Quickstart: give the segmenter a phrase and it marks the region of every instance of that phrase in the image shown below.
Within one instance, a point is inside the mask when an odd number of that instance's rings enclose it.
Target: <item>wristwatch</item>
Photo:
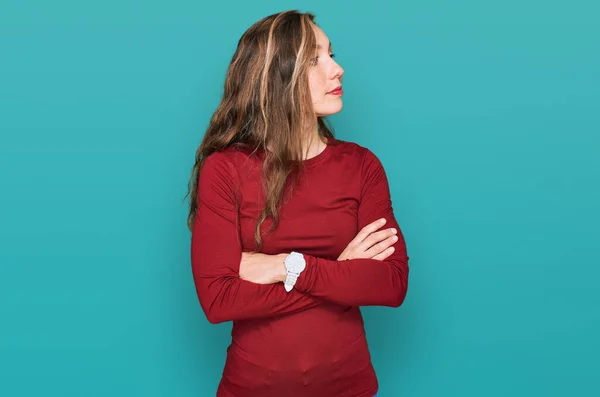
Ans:
[[[297,252],[293,252],[287,256],[284,262],[287,272],[286,279],[284,282],[285,291],[290,292],[294,286],[300,273],[304,270],[306,266],[306,262],[303,255]]]

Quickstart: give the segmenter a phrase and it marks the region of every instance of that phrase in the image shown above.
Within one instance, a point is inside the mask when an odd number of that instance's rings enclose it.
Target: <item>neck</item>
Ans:
[[[303,161],[314,157],[320,154],[327,146],[327,139],[319,134],[318,130],[318,126],[316,123],[314,127],[306,134],[307,138],[305,140],[303,144]],[[267,146],[267,150],[272,150],[271,146],[269,143]]]
[[[307,135],[308,137],[305,142],[304,147],[305,148],[303,158],[305,160],[315,157],[323,151],[327,145],[326,138],[320,136],[318,131],[318,127],[316,124]]]

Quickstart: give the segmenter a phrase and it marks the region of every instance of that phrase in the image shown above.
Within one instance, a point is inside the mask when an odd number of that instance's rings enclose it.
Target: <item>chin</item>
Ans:
[[[337,106],[331,106],[324,109],[320,109],[316,112],[319,117],[324,117],[332,115],[338,113],[342,110],[343,106],[341,104]]]

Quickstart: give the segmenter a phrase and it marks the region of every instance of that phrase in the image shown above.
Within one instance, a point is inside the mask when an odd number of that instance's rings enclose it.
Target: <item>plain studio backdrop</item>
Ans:
[[[345,70],[343,111],[331,118],[338,138],[367,146],[381,159],[389,176],[395,213],[407,240],[411,270],[408,298],[399,309],[364,307],[366,330],[383,397],[462,396],[600,396],[599,224],[600,220],[600,5],[592,0],[338,2],[265,0],[229,2],[112,0],[99,2],[2,0],[0,11],[0,396],[213,396],[224,364],[231,323],[210,325],[200,308],[191,276],[185,193],[196,148],[219,101],[226,69],[241,33],[261,17],[287,9],[315,12]]]

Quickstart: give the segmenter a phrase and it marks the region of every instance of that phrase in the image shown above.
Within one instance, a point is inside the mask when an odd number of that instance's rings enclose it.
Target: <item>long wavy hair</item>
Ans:
[[[265,206],[257,221],[255,232],[257,251],[262,248],[261,225],[267,218],[272,217],[273,223],[270,230],[275,229],[279,223],[278,210],[290,176],[301,166],[305,145],[307,131],[314,130],[316,122],[320,137],[333,137],[334,133],[323,118],[315,114],[311,98],[308,80],[308,71],[317,53],[314,14],[290,10],[265,17],[250,27],[240,39],[227,71],[222,99],[211,120],[196,154],[192,173],[188,186],[189,204],[188,227],[192,231],[197,211],[198,179],[205,159],[214,152],[221,151],[233,146],[262,150],[265,154],[262,171]]]

